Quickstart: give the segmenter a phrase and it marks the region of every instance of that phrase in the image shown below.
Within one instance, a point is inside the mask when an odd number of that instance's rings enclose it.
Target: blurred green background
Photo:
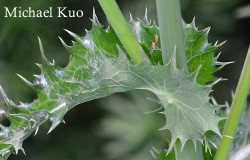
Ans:
[[[37,136],[33,136],[24,142],[24,146],[26,153],[25,157],[23,153],[19,152],[18,156],[12,155],[9,160],[148,160],[152,159],[150,152],[153,146],[157,148],[163,148],[166,143],[164,140],[170,135],[158,130],[164,123],[164,118],[159,114],[143,114],[160,106],[155,103],[145,98],[151,98],[155,99],[149,92],[134,91],[126,94],[117,94],[110,97],[80,105],[76,107],[65,116],[66,125],[61,125],[54,131],[47,135],[49,123],[44,124],[40,129]],[[43,0],[39,1],[25,0],[0,1],[0,83],[13,101],[31,102],[37,95],[17,77],[15,73],[21,74],[29,80],[33,80],[33,74],[39,74],[39,70],[34,63],[41,62],[37,36],[41,38],[43,42],[46,54],[49,60],[55,59],[56,62],[63,67],[68,63],[69,55],[59,41],[58,36],[62,37],[69,45],[71,42],[71,38],[63,29],[65,28],[78,34],[84,37],[85,29],[91,30],[91,25],[92,9],[94,7],[101,23],[107,27],[107,21],[103,12],[96,0],[76,0],[72,1],[60,0]],[[250,41],[250,15],[249,0],[182,0],[182,14],[185,21],[189,23],[195,15],[197,26],[201,29],[210,26],[212,27],[209,39],[210,43],[221,42],[227,39],[227,43],[219,50],[223,53],[219,61],[235,61],[235,63],[226,67],[215,75],[229,79],[215,86],[212,94],[219,103],[231,102],[231,91],[235,90]],[[66,6],[70,9],[76,10],[80,9],[84,11],[84,18],[4,18],[3,7],[7,7],[11,8],[15,6],[20,6],[24,8],[31,7],[34,9],[46,9],[50,7],[56,8]],[[146,6],[148,9],[148,17],[157,21],[156,8],[155,0],[117,0],[126,18],[129,19],[129,11],[134,17],[143,18]]]

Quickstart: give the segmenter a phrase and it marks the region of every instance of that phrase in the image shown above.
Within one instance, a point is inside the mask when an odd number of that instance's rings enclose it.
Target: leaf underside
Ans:
[[[45,56],[43,50],[42,45],[39,40],[43,64],[37,64],[41,71],[41,75],[35,75],[35,79],[33,83],[20,76],[30,87],[36,91],[38,98],[31,103],[25,103],[15,104],[9,100],[1,86],[0,89],[4,102],[4,107],[0,110],[0,114],[4,115],[11,123],[9,127],[0,125],[0,154],[2,159],[6,159],[13,151],[17,152],[23,150],[22,145],[23,141],[33,133],[38,131],[40,125],[49,120],[52,124],[49,133],[63,121],[64,115],[75,106],[82,103],[103,97],[119,92],[125,92],[136,89],[152,91],[159,98],[160,102],[164,109],[163,113],[166,117],[166,125],[161,129],[166,129],[170,131],[172,138],[169,150],[170,151],[176,140],[180,139],[183,147],[187,140],[198,141],[204,142],[206,138],[204,134],[208,131],[212,131],[219,135],[218,123],[222,118],[215,114],[215,107],[209,103],[211,88],[214,84],[206,85],[217,80],[212,74],[227,64],[216,61],[219,57],[215,57],[215,51],[220,45],[212,45],[208,43],[208,29],[198,31],[193,21],[191,24],[183,23],[185,35],[185,40],[189,71],[190,75],[187,76],[183,71],[176,68],[175,56],[173,56],[170,62],[164,65],[162,63],[160,45],[160,40],[156,43],[156,47],[152,48],[152,43],[155,42],[155,37],[159,35],[159,30],[156,24],[148,20],[146,15],[144,20],[130,20],[129,24],[137,38],[143,49],[143,59],[141,63],[137,65],[133,64],[114,31],[110,28],[104,30],[94,14],[93,19],[93,26],[92,30],[87,32],[85,37],[81,37],[71,32],[66,30],[75,40],[72,46],[69,46],[62,41],[65,48],[72,54],[68,65],[64,68],[48,61]],[[209,147],[209,144],[205,143]]]

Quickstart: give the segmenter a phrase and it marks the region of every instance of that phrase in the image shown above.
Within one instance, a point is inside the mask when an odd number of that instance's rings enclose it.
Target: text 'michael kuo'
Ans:
[[[54,17],[53,14],[53,7],[49,7],[48,9],[42,10],[41,9],[35,10],[30,7],[29,7],[26,9],[22,9],[22,7],[14,7],[11,9],[7,7],[4,7],[5,11],[5,13],[4,17],[6,18],[10,17],[17,18],[50,18]],[[75,17],[79,18],[83,17],[83,11],[81,10],[70,10],[66,7],[57,7],[57,16],[55,17],[62,18],[67,18],[67,17],[71,18],[75,18]]]

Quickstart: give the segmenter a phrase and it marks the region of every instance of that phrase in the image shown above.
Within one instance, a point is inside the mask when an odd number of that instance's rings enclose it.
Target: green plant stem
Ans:
[[[249,48],[248,53],[247,55],[242,72],[240,78],[236,91],[232,104],[228,119],[227,118],[226,124],[224,128],[223,135],[220,145],[215,157],[215,160],[227,160],[228,158],[229,153],[231,149],[232,144],[234,140],[234,137],[236,133],[241,117],[248,94],[250,85],[250,45]]]
[[[176,62],[177,68],[182,69],[184,69],[188,74],[187,60],[185,51],[184,38],[184,32],[182,23],[181,10],[180,1],[178,0],[156,0],[157,6],[157,11],[159,24],[161,43],[162,54],[163,60],[163,64],[167,64],[171,59],[176,48]],[[174,148],[175,149],[176,157],[177,160],[202,160],[203,158],[202,148],[200,143],[197,144],[196,150],[193,143],[188,141],[182,151],[182,146],[181,141],[177,140]]]
[[[157,11],[160,30],[161,46],[163,54],[162,56],[163,58],[163,63],[166,64],[170,61],[176,46],[176,59],[177,67],[180,69],[184,69],[188,72],[187,64],[187,60],[185,51],[184,38],[184,32],[182,22],[181,12],[180,1],[178,0],[156,0],[157,6]]]
[[[142,51],[141,47],[136,38],[130,29],[115,0],[98,0],[107,17],[108,20],[114,30],[118,36],[125,49],[128,53],[130,57],[133,61],[136,64],[140,63],[142,59]]]

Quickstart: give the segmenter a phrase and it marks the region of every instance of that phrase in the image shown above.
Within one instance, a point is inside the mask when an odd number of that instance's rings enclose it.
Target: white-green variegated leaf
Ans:
[[[76,105],[82,103],[110,95],[119,92],[126,92],[132,90],[148,90],[155,94],[159,99],[164,111],[161,113],[165,115],[166,121],[166,125],[161,129],[170,131],[172,138],[169,151],[177,139],[179,138],[183,146],[187,140],[192,140],[195,144],[197,140],[202,142],[207,138],[203,135],[209,130],[219,135],[218,122],[222,119],[215,114],[215,107],[209,103],[209,95],[213,84],[205,85],[216,80],[212,74],[219,69],[215,66],[223,67],[226,63],[217,62],[217,58],[214,52],[219,45],[210,45],[207,41],[207,30],[201,31],[197,30],[194,24],[184,24],[186,50],[190,75],[187,76],[183,71],[176,68],[175,55],[168,64],[162,65],[160,45],[160,41],[156,44],[156,48],[152,49],[152,43],[159,34],[158,27],[154,24],[150,24],[147,18],[144,20],[130,21],[131,28],[135,34],[143,49],[143,59],[140,64],[134,65],[127,54],[124,50],[117,36],[111,28],[103,29],[94,15],[93,26],[91,31],[87,32],[86,37],[80,37],[70,31],[66,31],[76,40],[73,45],[69,46],[62,41],[63,45],[72,54],[69,64],[63,68],[47,60],[44,54],[42,46],[40,42],[43,63],[38,65],[41,70],[41,75],[35,75],[35,79],[32,83],[20,76],[27,84],[37,92],[38,98],[31,103],[26,103],[14,104],[7,96],[2,88],[0,88],[4,103],[0,113],[11,122],[9,127],[0,125],[0,154],[3,159],[7,159],[10,154],[14,151],[22,150],[22,142],[33,133],[38,131],[40,125],[49,120],[52,124],[50,131],[51,131],[62,122],[65,114]]]

